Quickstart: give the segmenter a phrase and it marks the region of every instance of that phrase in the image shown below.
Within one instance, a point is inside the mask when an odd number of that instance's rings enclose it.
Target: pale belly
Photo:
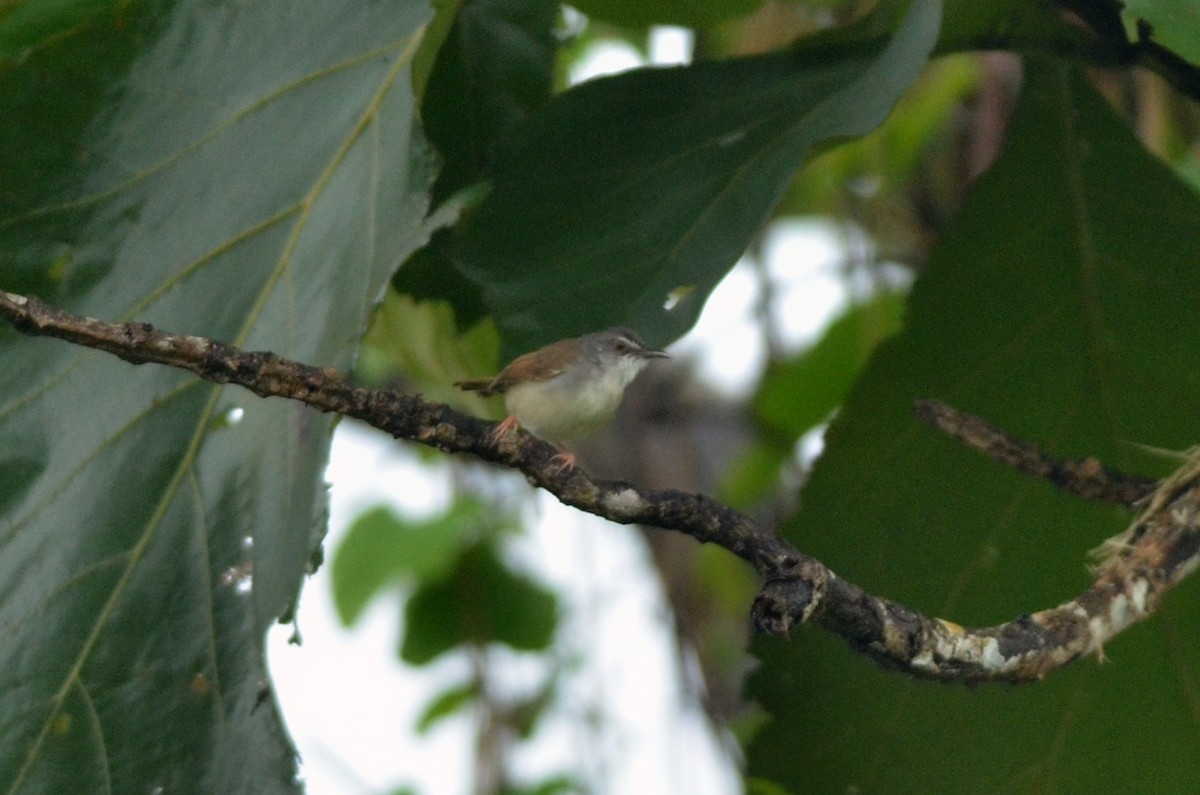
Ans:
[[[533,384],[522,384],[511,387],[506,394],[506,405],[510,414],[514,414],[524,428],[538,437],[560,444],[585,436],[597,430],[610,420],[618,407],[624,390],[623,383],[616,390],[592,383],[589,388],[580,388],[580,384],[564,378]]]

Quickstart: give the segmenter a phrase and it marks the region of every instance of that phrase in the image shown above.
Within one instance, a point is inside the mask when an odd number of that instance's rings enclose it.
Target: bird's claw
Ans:
[[[519,422],[515,416],[509,416],[497,425],[493,430],[490,437],[493,446],[498,446],[503,439],[518,428]]]
[[[576,462],[576,458],[575,454],[568,452],[561,452],[551,457],[551,462],[556,464],[555,474],[561,474],[565,472],[569,472],[575,468]]]

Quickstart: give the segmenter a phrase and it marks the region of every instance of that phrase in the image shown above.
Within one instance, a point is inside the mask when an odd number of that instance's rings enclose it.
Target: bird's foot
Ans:
[[[495,427],[491,434],[491,441],[494,446],[498,446],[503,439],[517,429],[519,425],[518,418],[514,415],[510,415]]]
[[[551,462],[556,464],[556,474],[561,474],[565,472],[569,472],[575,468],[576,462],[576,455],[572,453],[563,451],[551,457]]]

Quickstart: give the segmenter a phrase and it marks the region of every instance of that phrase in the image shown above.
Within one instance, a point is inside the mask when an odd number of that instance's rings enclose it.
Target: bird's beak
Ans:
[[[671,358],[666,352],[657,350],[644,350],[639,353],[643,358]]]

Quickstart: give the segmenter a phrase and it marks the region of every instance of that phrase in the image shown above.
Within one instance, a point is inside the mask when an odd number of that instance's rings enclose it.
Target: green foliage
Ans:
[[[1200,65],[1200,10],[1193,0],[1126,0],[1122,5],[1121,15],[1126,25],[1130,40],[1136,42],[1147,37],[1190,61],[1194,65]]]
[[[875,129],[922,68],[937,37],[941,3],[917,0],[894,38],[882,46],[800,49],[788,54],[697,65],[690,68],[640,70],[594,81],[561,94],[539,111],[499,155],[492,192],[462,229],[457,250],[463,271],[480,285],[509,355],[567,336],[619,323],[638,327],[652,344],[664,343],[690,328],[710,291],[746,248],[790,183],[792,172],[815,147]],[[682,286],[691,294],[667,313],[663,303]]]
[[[854,305],[833,322],[817,344],[792,359],[772,365],[764,375],[754,402],[754,414],[773,437],[781,438],[790,446],[801,436],[828,419],[834,410],[841,405],[870,355],[882,341],[899,331],[907,293],[883,292],[865,302]]]
[[[367,604],[393,584],[407,591],[399,657],[409,665],[425,665],[450,652],[466,652],[474,664],[468,681],[448,687],[429,701],[413,727],[423,735],[443,720],[473,707],[489,717],[493,731],[505,731],[520,739],[529,738],[557,693],[554,673],[532,694],[515,699],[498,693],[495,674],[486,660],[496,643],[524,653],[548,650],[555,634],[559,609],[557,596],[504,561],[502,536],[514,527],[503,511],[471,497],[458,498],[444,513],[425,520],[410,520],[382,506],[365,512],[355,520],[334,555],[331,579],[338,613],[347,626],[358,620]]]
[[[898,292],[883,292],[866,302],[853,306],[832,323],[818,343],[790,360],[772,364],[764,374],[754,401],[754,415],[762,430],[761,439],[751,446],[730,469],[730,475],[723,488],[723,496],[739,504],[751,504],[775,486],[779,470],[801,437],[828,419],[843,402],[874,349],[885,339],[899,330],[906,295]]]
[[[580,0],[571,4],[590,17],[630,28],[639,28],[651,25],[676,25],[690,27],[705,27],[721,21],[747,14],[762,5],[763,0],[660,0],[656,2],[645,2],[641,0]]]
[[[552,777],[529,787],[505,787],[500,795],[560,795],[564,793],[585,793],[589,791],[578,780],[570,776],[564,775]]]
[[[623,74],[548,98],[554,72],[553,5],[502,0],[439,1],[436,19],[416,0],[340,0],[316,4],[27,0],[0,6],[0,285],[100,318],[141,321],[347,370],[372,307],[400,261],[399,289],[452,302],[469,341],[459,351],[433,343],[452,327],[446,310],[393,303],[378,314],[380,334],[411,334],[413,346],[377,349],[437,382],[495,357],[491,330],[465,322],[491,313],[509,353],[576,332],[629,321],[659,343],[687,331],[712,287],[760,230],[805,158],[871,131],[910,88],[930,54],[990,47],[1083,59],[1091,33],[1040,1],[885,1],[862,22],[767,56]],[[979,184],[913,291],[905,331],[877,349],[847,397],[788,537],[871,589],[966,622],[995,622],[1069,597],[1087,580],[1079,554],[1126,521],[1117,511],[1078,503],[970,455],[908,419],[913,397],[939,396],[1069,455],[1092,454],[1133,469],[1162,467],[1133,446],[1187,447],[1198,434],[1195,314],[1200,213],[1195,193],[1147,155],[1072,68],[1033,64],[1005,157]],[[297,792],[293,749],[268,690],[262,647],[267,626],[290,612],[325,531],[324,467],[332,420],[157,367],[140,367],[0,327],[0,792]],[[754,791],[937,790],[963,782],[989,789],[1140,789],[1149,768],[1157,790],[1193,791],[1200,782],[1187,706],[1198,651],[1193,588],[1175,594],[1162,616],[1111,645],[1112,665],[1081,664],[1037,688],[962,690],[907,681],[877,669],[815,630],[761,643],[752,694],[774,718],[750,749]],[[341,615],[350,621],[389,583],[411,583],[405,658],[423,662],[458,646],[546,649],[558,620],[555,597],[505,564],[499,544],[462,517],[419,525],[379,513],[364,519],[333,563]],[[789,442],[841,400],[876,336],[840,327],[808,356],[770,373],[757,406],[779,444],[757,463],[772,474]],[[1195,81],[1197,29],[1189,8],[1164,0],[1126,5],[1170,56],[1151,64]],[[947,107],[933,99],[897,111],[920,116],[836,174],[865,168],[904,177]],[[596,1],[593,12],[704,24],[756,5],[750,1],[627,4]],[[472,682],[430,703],[423,727],[467,704]],[[552,688],[514,706],[515,726],[534,727]],[[419,98],[447,167],[439,172],[414,119]],[[669,314],[662,304],[680,286],[691,294]],[[567,777],[540,784],[546,792],[576,788]],[[492,183],[483,204],[468,188],[479,179]],[[412,258],[436,228],[455,225]]]
[[[751,778],[746,782],[748,795],[792,795],[791,791],[786,788],[779,785],[775,782],[759,778]]]
[[[476,0],[463,4],[436,58],[422,106],[422,117],[428,137],[445,160],[434,188],[434,202],[481,179],[490,160],[492,145],[550,97],[555,46],[553,30],[559,6],[548,0]]]
[[[423,664],[457,647],[468,646],[483,647],[495,642],[531,652],[545,648],[553,637],[558,610],[555,596],[526,576],[516,573],[503,559],[498,535],[511,526],[502,512],[473,498],[458,499],[445,513],[427,520],[410,521],[381,506],[358,516],[334,556],[332,575],[335,602],[341,619],[348,625],[357,621],[367,603],[391,583],[405,583],[413,587],[405,608],[406,617],[401,657],[410,664]]]
[[[286,3],[262,2],[232,8],[185,0],[121,4],[81,25],[77,14],[56,31],[40,28],[21,66],[0,72],[0,288],[31,292],[74,311],[111,320],[135,319],[344,369],[392,267],[420,242],[432,165],[414,125],[408,66],[427,12],[422,3],[330,2],[297,12]],[[0,792],[189,791],[202,781],[209,791],[295,792],[294,753],[268,690],[263,649],[266,627],[289,612],[324,533],[326,497],[322,478],[332,421],[160,367],[137,367],[62,343],[20,337],[5,327],[0,335],[0,651]],[[4,32],[35,14],[84,12],[86,4],[27,3],[3,7]]]
[[[478,687],[474,682],[469,684],[451,687],[439,694],[428,704],[419,717],[415,729],[420,734],[426,734],[440,721],[472,705],[481,695]]]
[[[418,301],[390,289],[383,302],[378,308],[364,343],[364,352],[359,364],[359,375],[371,383],[382,383],[400,373],[429,399],[447,403],[466,410],[478,413],[484,404],[478,398],[453,386],[456,381],[495,372],[499,365],[499,341],[493,325],[485,320],[460,333],[453,308],[441,301]]]
[[[870,231],[871,241],[884,257],[906,261],[921,244],[921,216],[934,213],[939,219],[953,212],[961,198],[955,190],[961,166],[954,151],[953,118],[978,87],[978,61],[972,56],[943,57],[931,63],[876,132],[819,154],[798,174],[778,211],[783,215],[822,215],[851,220]],[[931,208],[914,206],[914,193],[937,205]]]
[[[97,27],[102,28],[112,19],[109,15],[131,4],[128,0],[27,0],[23,2],[7,2],[0,6],[0,71],[23,61],[40,48],[47,47],[60,38],[87,31],[89,22],[95,22]]]
[[[1061,455],[1091,455],[1132,471],[1162,470],[1131,443],[1183,448],[1200,436],[1200,379],[1193,364],[1200,354],[1192,319],[1200,294],[1195,252],[1200,250],[1200,198],[1142,150],[1127,129],[1073,69],[1032,62],[1003,154],[947,232],[912,292],[905,329],[878,349],[826,436],[827,450],[802,494],[802,510],[785,534],[845,577],[914,607],[967,624],[992,624],[1069,599],[1087,584],[1083,552],[1127,524],[1128,515],[1107,506],[1085,504],[1013,473],[916,424],[908,408],[917,397],[937,397],[998,423]],[[1178,693],[1189,686],[1200,650],[1194,588],[1185,588],[1147,625],[1108,645],[1109,665],[1085,661],[1036,687],[967,689],[907,681],[850,655],[841,642],[811,631],[787,641],[765,640],[755,645],[762,662],[749,693],[775,717],[750,747],[750,773],[798,791],[927,791],[965,780],[983,791],[1112,791],[1143,787],[1146,760],[1154,760],[1156,791],[1190,792],[1200,785],[1200,771],[1191,752],[1195,715]]]
[[[1082,51],[1092,41],[1091,36],[1080,24],[1051,4],[1021,0],[997,0],[984,4],[971,0],[946,0],[943,25],[937,50],[942,53],[984,49],[995,43],[1003,43],[1005,48],[1018,52],[1036,54],[1075,52]]]
[[[442,158],[442,167],[430,195],[437,205],[486,177],[494,157],[495,144],[551,96],[555,51],[554,26],[560,7],[549,0],[470,0],[461,4],[449,18],[448,29],[430,69],[422,106],[422,117],[428,136]],[[475,325],[486,313],[479,286],[468,281],[453,263],[451,234],[442,231],[397,270],[393,283],[399,292],[420,300],[452,300],[456,311],[453,316],[460,329]]]
[[[492,643],[501,643],[520,651],[537,651],[545,648],[552,640],[557,620],[557,598],[532,580],[513,571],[501,560],[500,551],[493,542],[481,541],[464,551],[453,570],[444,577],[422,582],[406,603],[404,637],[399,654],[405,661],[417,665],[426,664],[438,656],[462,645],[483,646]]]
[[[554,672],[531,694],[515,698],[504,694],[489,659],[496,644],[527,653],[548,650],[555,634],[558,611],[557,595],[515,570],[504,559],[501,533],[511,528],[503,513],[473,498],[461,498],[440,516],[421,521],[408,520],[383,507],[367,511],[355,521],[334,557],[332,579],[338,612],[347,624],[357,620],[366,604],[391,584],[402,584],[409,593],[405,606],[400,658],[410,665],[424,665],[449,652],[466,652],[472,664],[469,680],[447,687],[430,700],[412,728],[424,735],[442,721],[470,709],[486,717],[489,734],[526,740],[536,729],[547,707],[555,701],[557,684]]]
[[[473,500],[458,500],[442,515],[427,520],[411,521],[382,506],[366,511],[355,519],[338,548],[332,564],[332,581],[334,588],[334,601],[341,620],[348,626],[356,622],[368,602],[386,586],[396,580],[423,580],[439,578],[453,567],[463,548],[479,537],[496,529],[485,505]]]

